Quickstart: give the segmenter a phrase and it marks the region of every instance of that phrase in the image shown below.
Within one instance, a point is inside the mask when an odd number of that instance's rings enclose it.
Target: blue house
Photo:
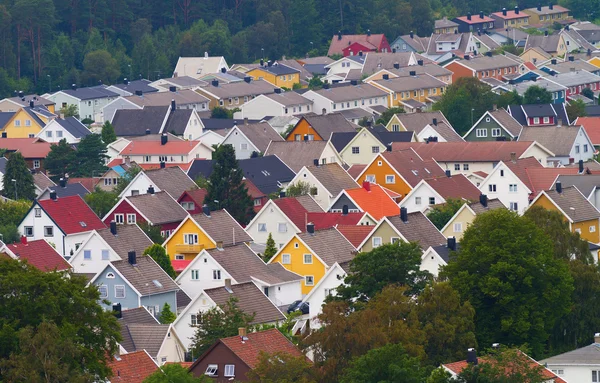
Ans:
[[[130,251],[126,260],[110,262],[104,269],[94,277],[90,283],[97,285],[100,292],[100,298],[110,303],[100,302],[107,310],[112,310],[113,305],[120,303],[123,310],[144,306],[157,318],[167,302],[172,310],[176,314],[177,306],[177,293],[180,289],[170,276],[149,256],[137,257],[135,251]]]
[[[402,52],[412,52],[419,53],[427,51],[427,47],[428,39],[424,39],[418,36],[412,32],[408,35],[399,36],[391,45],[392,51],[397,53]]]

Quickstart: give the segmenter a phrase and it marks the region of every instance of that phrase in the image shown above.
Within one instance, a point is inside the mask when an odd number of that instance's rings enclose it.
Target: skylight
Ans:
[[[163,286],[158,280],[154,280],[152,281],[156,287],[162,288]]]
[[[81,227],[85,227],[83,228],[87,227],[87,225],[84,221],[80,221],[79,223]]]

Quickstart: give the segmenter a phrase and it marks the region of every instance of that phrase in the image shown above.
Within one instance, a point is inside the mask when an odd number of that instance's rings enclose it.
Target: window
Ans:
[[[518,192],[517,191],[517,184],[509,184],[509,192],[514,193]]]
[[[372,153],[376,153],[375,154],[380,152],[380,150],[379,146],[373,146],[372,149]]]
[[[53,237],[53,226],[45,226],[44,229],[44,236],[47,237]]]
[[[151,156],[145,156],[145,162],[150,162],[151,160]]]
[[[218,369],[218,365],[214,364],[209,364],[205,373],[205,375],[212,376],[217,376]]]
[[[395,175],[386,175],[386,184],[394,184],[395,182]]]
[[[31,126],[31,120],[25,120],[25,126]]]
[[[261,232],[265,232],[267,231],[266,226],[266,224],[264,223],[258,223],[258,231]]]
[[[309,275],[305,276],[305,285],[308,286],[313,286],[314,284],[314,276],[307,276]]]
[[[285,223],[278,223],[278,232],[282,233],[286,233],[287,231],[287,224]]]
[[[360,152],[360,148],[358,147],[352,147],[352,154],[359,154]]]
[[[123,224],[124,222],[124,215],[122,214],[115,214],[114,217],[115,222],[118,224]]]
[[[312,264],[313,262],[312,258],[312,254],[304,254],[303,259],[303,263],[306,264]]]
[[[128,213],[127,216],[127,223],[130,224],[135,224],[136,222],[136,216],[137,215]]]
[[[429,197],[429,205],[435,205],[435,197]]]
[[[492,137],[500,137],[501,135],[501,129],[499,128],[493,128],[492,131]]]
[[[399,124],[393,124],[392,127],[392,131],[397,132],[401,129],[399,129]]]
[[[480,138],[484,138],[487,137],[487,129],[476,129],[476,137]]]
[[[99,286],[100,297],[101,299],[105,299],[108,298],[108,288],[106,285],[103,285]]]
[[[235,375],[235,365],[230,364],[226,364],[224,368],[224,376],[227,377],[234,377]]]
[[[543,117],[543,123],[546,124],[550,123],[550,118],[548,117]]]
[[[104,260],[109,260],[109,250],[103,249],[105,250],[101,250],[101,259]]]
[[[46,131],[46,137],[48,138],[52,138],[53,136],[53,132],[51,131]]]
[[[464,171],[468,171],[469,169],[469,164],[463,164],[463,169]]]
[[[221,271],[219,270],[213,270],[213,280],[220,280],[221,278]]]
[[[184,244],[189,245],[193,245],[198,244],[198,234],[193,234],[184,234]]]
[[[115,297],[116,298],[125,298],[125,286],[123,285],[115,285],[114,287],[115,293],[114,291]]]
[[[596,229],[595,225],[593,225],[589,227],[589,231],[590,233],[594,233],[596,230]]]
[[[456,171],[460,171],[460,164],[454,164],[454,170]]]
[[[185,260],[185,256],[183,255],[176,254],[175,257],[176,260]]]
[[[539,117],[536,117],[533,119],[534,123],[535,124],[539,124]]]
[[[190,323],[191,326],[197,326],[198,322],[197,319],[197,315],[195,314],[191,314]]]
[[[500,170],[500,176],[503,177],[504,177],[504,170],[502,170],[504,169]]]
[[[510,202],[510,210],[512,211],[516,211],[514,212],[518,211],[518,203],[516,202]]]
[[[256,208],[256,206],[261,206],[262,202],[260,198],[257,198],[253,200],[253,204]]]
[[[453,227],[453,231],[457,233],[461,232],[463,231],[462,227],[462,223],[458,222],[459,223],[454,223]]]
[[[575,147],[575,153],[580,153],[580,147],[581,146],[577,145]]]
[[[33,168],[35,169],[40,168],[41,165],[40,160],[34,160],[33,163]]]
[[[193,270],[191,270],[191,279],[194,280],[199,280],[199,270],[195,269]]]
[[[33,227],[25,226],[24,229],[26,237],[32,237],[34,236]]]
[[[492,184],[488,185],[488,188],[489,192],[496,192],[496,184]]]
[[[14,122],[14,126],[16,127],[20,127],[21,125],[21,121],[19,120],[15,120]]]
[[[421,205],[422,201],[421,202],[421,197],[415,197],[415,204],[417,205]]]
[[[382,245],[382,238],[380,237],[373,237],[372,242],[374,248],[378,247]]]
[[[248,150],[248,145],[247,143],[243,143],[241,144],[240,145],[240,149],[243,150]]]
[[[584,144],[583,147],[584,154],[585,153],[589,152],[588,151],[588,144]]]
[[[34,209],[35,217],[37,218],[41,217],[41,208],[36,208]]]
[[[375,175],[366,175],[365,177],[365,181],[372,183],[375,183],[376,178]]]
[[[289,254],[282,254],[282,264],[291,264],[291,255]]]

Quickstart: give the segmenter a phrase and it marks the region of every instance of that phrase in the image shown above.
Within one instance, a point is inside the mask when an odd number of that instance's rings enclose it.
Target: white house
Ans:
[[[265,122],[258,122],[260,123],[242,124],[235,125],[224,138],[222,144],[225,145],[232,145],[235,150],[235,155],[238,160],[251,158],[254,153],[264,153],[272,141],[284,141],[283,137],[270,125]]]
[[[151,164],[158,165],[162,162],[176,164],[180,165],[187,164],[195,159],[211,159],[214,149],[205,145],[200,141],[184,141],[166,140],[167,134],[162,134],[162,141],[132,141],[121,151],[117,157],[126,160],[140,164]]]
[[[308,319],[311,329],[317,329],[321,327],[320,323],[317,317],[322,313],[322,307],[325,302],[325,299],[329,296],[335,296],[337,288],[342,285],[349,269],[349,263],[345,263],[342,265],[336,262],[329,268],[321,279],[304,298],[303,301],[309,303],[309,310]]]
[[[221,145],[225,137],[215,131],[206,129],[203,132],[198,138],[205,145],[210,147]]]
[[[481,193],[487,195],[489,199],[498,199],[511,210],[523,215],[529,204],[529,195],[533,192],[504,162],[500,161],[479,186]],[[514,164],[516,168],[520,164]]]
[[[103,112],[102,114],[103,109],[107,104],[121,96],[119,94],[110,90],[104,85],[85,88],[77,88],[74,84],[72,89],[64,89],[46,97],[49,100],[55,103],[57,110],[70,105],[76,105],[80,119],[91,119],[97,122],[104,122]]]
[[[600,347],[600,332],[594,335],[594,343],[580,348],[545,359],[540,361],[540,363],[567,382],[600,382],[600,353],[598,352]]]
[[[420,270],[430,272],[434,277],[438,276],[440,267],[448,265],[449,259],[450,251],[457,251],[457,245],[456,238],[452,237],[448,237],[446,245],[431,246],[424,251],[421,258]]]
[[[585,130],[582,126],[552,126],[548,127],[524,127],[521,132],[518,139],[520,141],[535,141],[554,153],[554,155],[548,158],[548,161],[558,161],[564,165],[568,165],[572,161],[577,162],[581,160],[586,161],[593,158],[595,150],[592,142]]]
[[[204,75],[214,73],[219,73],[223,69],[228,70],[229,68],[224,57],[222,56],[218,56],[210,57],[207,51],[205,52],[203,57],[179,57],[172,77],[189,76],[194,78],[198,78]]]
[[[256,119],[261,119],[267,116],[276,117],[291,116],[299,114],[312,112],[312,101],[293,91],[283,92],[279,89],[275,89],[275,93],[259,95],[242,105],[240,115],[241,118]]]
[[[401,207],[406,207],[409,214],[416,211],[424,212],[428,210],[431,206],[444,203],[450,198],[468,200],[474,201],[478,200],[480,193],[478,188],[465,176],[460,174],[449,177],[440,177],[425,179],[421,180],[402,200],[399,205]]]
[[[324,88],[319,90],[310,90],[302,95],[313,102],[313,111],[318,114],[327,114],[360,107],[366,107],[381,106],[388,107],[388,92],[369,84],[363,83],[353,80],[349,86],[329,86],[325,84]]]
[[[104,121],[112,122],[115,114],[117,110],[126,109],[142,109],[142,106],[138,105],[124,97],[120,96],[105,105],[102,110],[102,114]]]
[[[79,143],[81,139],[91,134],[91,131],[77,119],[74,117],[68,117],[64,119],[58,118],[52,120],[42,128],[42,130],[35,136],[49,143],[57,143],[62,140],[65,139],[68,144],[74,144]]]
[[[361,56],[349,56],[343,57],[336,61],[325,66],[328,71],[328,74],[332,74],[341,75],[342,79],[350,70],[357,70],[362,71],[366,57],[365,55]]]

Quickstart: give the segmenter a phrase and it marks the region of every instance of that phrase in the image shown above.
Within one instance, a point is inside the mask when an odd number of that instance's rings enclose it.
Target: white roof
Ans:
[[[204,57],[179,57],[174,73],[177,73],[177,76],[189,76],[194,78],[198,78],[206,74],[215,73],[219,73],[223,67],[224,68],[229,69],[223,56],[209,57],[207,52]]]

